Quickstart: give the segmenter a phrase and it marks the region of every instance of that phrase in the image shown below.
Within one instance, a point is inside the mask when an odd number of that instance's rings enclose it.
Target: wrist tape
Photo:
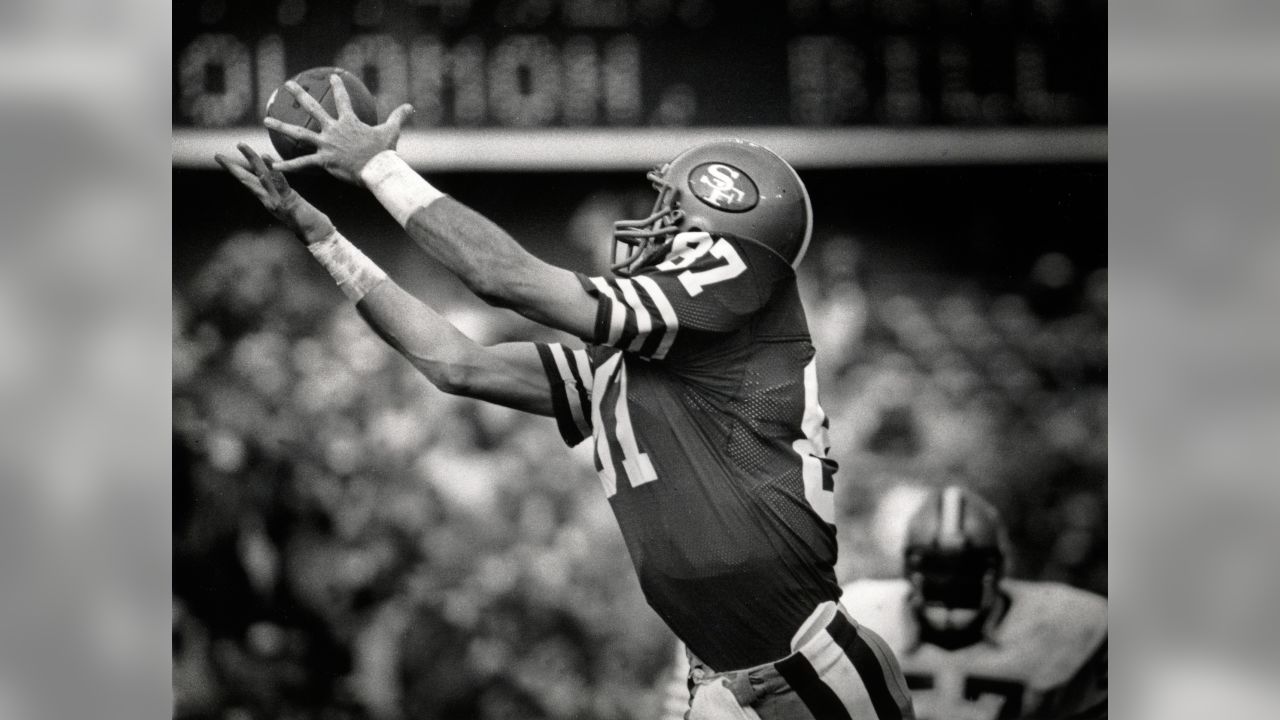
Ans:
[[[375,155],[362,169],[360,175],[362,181],[402,227],[406,225],[410,217],[418,210],[445,196],[442,192],[432,186],[391,149]]]
[[[354,302],[358,302],[373,288],[388,277],[384,271],[339,233],[335,230],[323,240],[307,246],[309,251],[331,275],[343,293]]]

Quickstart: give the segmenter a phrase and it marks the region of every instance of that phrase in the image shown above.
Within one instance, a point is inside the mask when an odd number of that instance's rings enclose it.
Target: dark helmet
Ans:
[[[919,613],[926,608],[973,611],[970,615],[976,620],[983,616],[995,605],[999,592],[998,585],[1004,573],[1007,542],[1004,525],[996,508],[976,493],[958,486],[949,486],[931,493],[909,521],[904,556],[904,572],[912,587],[912,605]]]
[[[773,151],[742,139],[712,141],[690,148],[647,175],[658,193],[651,215],[642,219],[615,222],[613,272],[625,276],[666,256],[675,235],[689,230],[732,234],[764,246],[795,268],[804,256],[812,231],[812,207],[805,187],[795,169]]]

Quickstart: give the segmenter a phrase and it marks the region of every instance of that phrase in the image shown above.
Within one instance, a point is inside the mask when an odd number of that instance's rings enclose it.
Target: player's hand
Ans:
[[[244,156],[244,162],[219,154],[215,154],[215,160],[253,193],[268,211],[292,230],[308,244],[322,240],[334,231],[334,226],[327,216],[316,208],[292,188],[272,157],[263,158],[247,145],[241,142],[237,147]]]
[[[353,111],[349,95],[340,77],[334,73],[330,78],[337,114],[336,118],[330,116],[316,99],[294,81],[286,82],[285,87],[320,126],[319,132],[299,126],[283,123],[269,116],[264,122],[267,127],[301,142],[312,144],[318,149],[313,153],[277,163],[279,170],[288,171],[317,166],[324,168],[334,176],[357,185],[361,184],[360,172],[375,155],[386,150],[394,150],[398,141],[403,123],[414,111],[409,103],[396,108],[382,124],[371,126],[359,120]]]

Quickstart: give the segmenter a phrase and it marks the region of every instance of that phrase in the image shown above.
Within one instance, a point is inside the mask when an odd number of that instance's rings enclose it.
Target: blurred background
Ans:
[[[1105,3],[1040,0],[519,1],[413,0],[355,2],[198,0],[173,8],[173,346],[173,689],[177,719],[647,718],[659,709],[658,685],[675,640],[645,604],[587,455],[564,448],[551,421],[440,394],[375,337],[304,249],[211,161],[239,141],[270,149],[258,122],[267,97],[282,80],[310,66],[338,64],[363,76],[385,112],[406,100],[419,109],[400,149],[436,186],[494,219],[540,258],[587,273],[605,269],[612,220],[646,215],[653,199],[643,171],[706,137],[739,136],[771,146],[797,166],[811,194],[818,224],[799,278],[818,355],[822,404],[831,418],[842,581],[898,574],[901,522],[925,487],[961,481],[992,499],[1010,524],[1016,577],[1057,580],[1107,594],[1108,276]],[[324,177],[303,176],[294,184],[391,275],[478,341],[566,338],[483,304],[414,248],[367,192]]]

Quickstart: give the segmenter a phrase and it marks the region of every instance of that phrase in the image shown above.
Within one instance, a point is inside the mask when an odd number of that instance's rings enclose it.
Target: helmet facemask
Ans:
[[[684,211],[679,208],[680,192],[676,186],[667,181],[666,174],[669,163],[648,172],[647,177],[658,192],[653,208],[649,216],[635,220],[619,220],[614,223],[612,273],[624,277],[632,275],[641,269],[661,260],[669,250],[672,238],[681,230],[680,224],[684,217]]]
[[[968,548],[949,550],[929,547],[909,549],[907,553],[907,576],[911,586],[911,603],[917,615],[927,628],[930,636],[949,636],[960,645],[981,637],[983,626],[998,602],[1000,579],[1003,573],[1003,558],[1000,552],[992,548]]]

